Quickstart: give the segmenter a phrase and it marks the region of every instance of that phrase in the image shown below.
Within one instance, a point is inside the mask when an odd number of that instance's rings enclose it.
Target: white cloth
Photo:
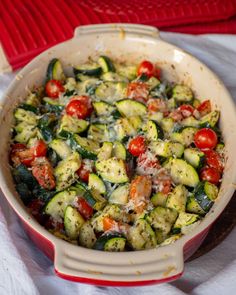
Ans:
[[[164,295],[175,294],[208,295],[229,295],[236,294],[236,282],[235,278],[236,270],[236,229],[218,246],[207,254],[191,262],[185,264],[185,271],[183,276],[175,282],[145,287],[133,288],[102,288],[66,281],[59,278],[54,274],[53,264],[29,239],[24,232],[18,219],[14,213],[9,207],[1,196],[0,201],[0,233],[1,237],[0,252],[0,295],[11,295],[58,294],[79,294],[83,295],[90,294],[108,294],[112,295],[123,294],[133,295],[140,294],[160,294]],[[230,35],[208,35],[196,36],[167,33],[162,33],[162,38],[179,46],[190,52],[204,62],[218,74],[222,79],[236,101],[236,77],[235,73],[236,65],[236,36]],[[5,74],[0,76],[0,98],[14,76],[14,74]]]

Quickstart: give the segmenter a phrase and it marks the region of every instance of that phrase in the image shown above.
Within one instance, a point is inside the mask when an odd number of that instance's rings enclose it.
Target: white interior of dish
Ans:
[[[1,131],[0,152],[1,161],[0,166],[1,170],[0,175],[1,187],[8,200],[23,219],[48,238],[61,250],[67,248],[75,262],[79,255],[80,266],[83,255],[90,255],[98,264],[105,259],[109,259],[110,263],[117,264],[122,257],[132,259],[141,264],[150,262],[151,253],[158,253],[162,255],[166,253],[172,253],[177,249],[182,251],[183,246],[187,241],[200,232],[213,222],[227,204],[235,189],[236,167],[234,163],[236,144],[236,124],[235,107],[227,91],[217,77],[202,64],[194,58],[181,50],[157,38],[134,34],[127,34],[124,30],[123,34],[115,33],[104,34],[100,33],[83,35],[79,38],[74,38],[47,51],[39,56],[20,72],[6,94],[3,109],[1,113]],[[215,107],[221,110],[220,127],[223,133],[226,146],[226,166],[219,196],[210,212],[199,226],[190,233],[182,238],[173,245],[151,250],[129,253],[101,253],[97,256],[97,251],[81,248],[78,252],[78,247],[59,240],[49,233],[30,217],[19,200],[15,191],[8,163],[8,144],[13,110],[18,103],[26,97],[27,90],[36,85],[40,85],[44,82],[46,70],[49,60],[55,57],[60,59],[68,74],[72,73],[71,66],[85,62],[90,57],[95,59],[101,54],[109,55],[112,59],[126,61],[131,64],[147,59],[160,65],[163,71],[164,77],[172,81],[185,83],[191,87],[200,100],[210,99]],[[149,270],[146,276],[142,276],[142,279],[149,279],[159,277],[153,265],[152,274]],[[76,266],[70,269],[70,274],[83,276],[82,271],[78,272]],[[181,267],[181,256],[171,275],[179,272]],[[135,278],[128,269],[125,280],[131,280]],[[96,274],[91,273],[89,277],[98,278]],[[103,278],[111,279],[108,272]],[[68,271],[68,267],[64,267],[64,272]],[[120,272],[120,279],[124,279]],[[141,279],[136,276],[136,281]],[[58,261],[58,267],[62,267]]]

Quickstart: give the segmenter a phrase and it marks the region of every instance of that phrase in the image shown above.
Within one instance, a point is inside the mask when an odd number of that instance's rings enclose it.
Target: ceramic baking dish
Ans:
[[[21,219],[26,230],[32,239],[43,252],[53,260],[56,274],[63,278],[75,281],[99,285],[114,286],[138,286],[170,281],[179,278],[183,272],[184,266],[184,260],[193,254],[203,241],[213,223],[224,209],[234,192],[236,179],[236,167],[234,163],[236,146],[236,113],[233,101],[223,84],[207,67],[191,55],[176,47],[161,40],[158,30],[153,27],[128,24],[109,24],[101,25],[82,26],[76,29],[73,38],[46,51],[33,60],[17,75],[7,91],[3,99],[3,106],[0,117],[1,134],[0,149],[0,182],[2,191],[9,203]],[[163,70],[163,75],[170,80],[185,83],[193,89],[200,100],[210,98],[213,106],[221,109],[220,127],[223,133],[226,146],[226,165],[219,196],[211,210],[200,224],[190,233],[184,236],[173,244],[149,250],[118,253],[111,253],[88,249],[73,245],[55,237],[34,220],[27,212],[15,191],[13,181],[8,163],[8,152],[11,126],[13,118],[13,109],[26,95],[28,89],[35,85],[40,85],[43,81],[49,60],[55,57],[60,59],[69,75],[71,66],[85,62],[90,55],[95,58],[101,54],[108,54],[112,59],[127,60],[131,63],[146,59],[158,63]]]

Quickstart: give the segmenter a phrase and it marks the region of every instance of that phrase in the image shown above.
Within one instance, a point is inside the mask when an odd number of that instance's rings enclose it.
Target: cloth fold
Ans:
[[[171,294],[181,295],[185,294],[196,295],[231,295],[235,293],[236,287],[235,275],[236,271],[236,229],[219,245],[213,250],[201,257],[193,261],[186,263],[184,275],[178,280],[172,283],[145,287],[125,288],[112,288],[98,287],[66,281],[57,277],[54,273],[53,263],[32,243],[23,230],[19,220],[2,195],[0,195],[0,233],[2,237],[0,247],[0,295],[36,295],[40,294],[55,295],[73,294],[90,295],[101,295],[106,294],[113,295],[124,294],[132,295],[141,294],[145,295],[152,294],[173,295]],[[162,32],[161,37],[166,40],[179,46],[193,54],[205,63],[220,76],[231,93],[236,103],[236,77],[235,73],[236,65],[236,36],[230,35],[206,35],[196,36]],[[0,75],[0,98],[7,87],[14,77],[16,73]]]

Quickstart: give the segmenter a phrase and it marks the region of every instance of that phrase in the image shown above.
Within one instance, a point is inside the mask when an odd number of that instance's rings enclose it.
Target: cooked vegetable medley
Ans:
[[[219,110],[213,110],[209,100],[199,101],[188,86],[168,82],[161,78],[161,70],[149,61],[143,61],[138,66],[114,63],[108,56],[100,56],[98,60],[74,67],[74,77],[66,77],[61,62],[57,59],[52,59],[48,66],[45,84],[29,93],[24,102],[17,107],[14,112],[15,122],[12,132],[12,141],[10,149],[10,161],[17,191],[30,212],[44,227],[58,237],[84,247],[107,251],[122,251],[148,249],[173,242],[198,224],[212,206],[218,194],[218,190],[224,167],[224,146],[218,126]]]

